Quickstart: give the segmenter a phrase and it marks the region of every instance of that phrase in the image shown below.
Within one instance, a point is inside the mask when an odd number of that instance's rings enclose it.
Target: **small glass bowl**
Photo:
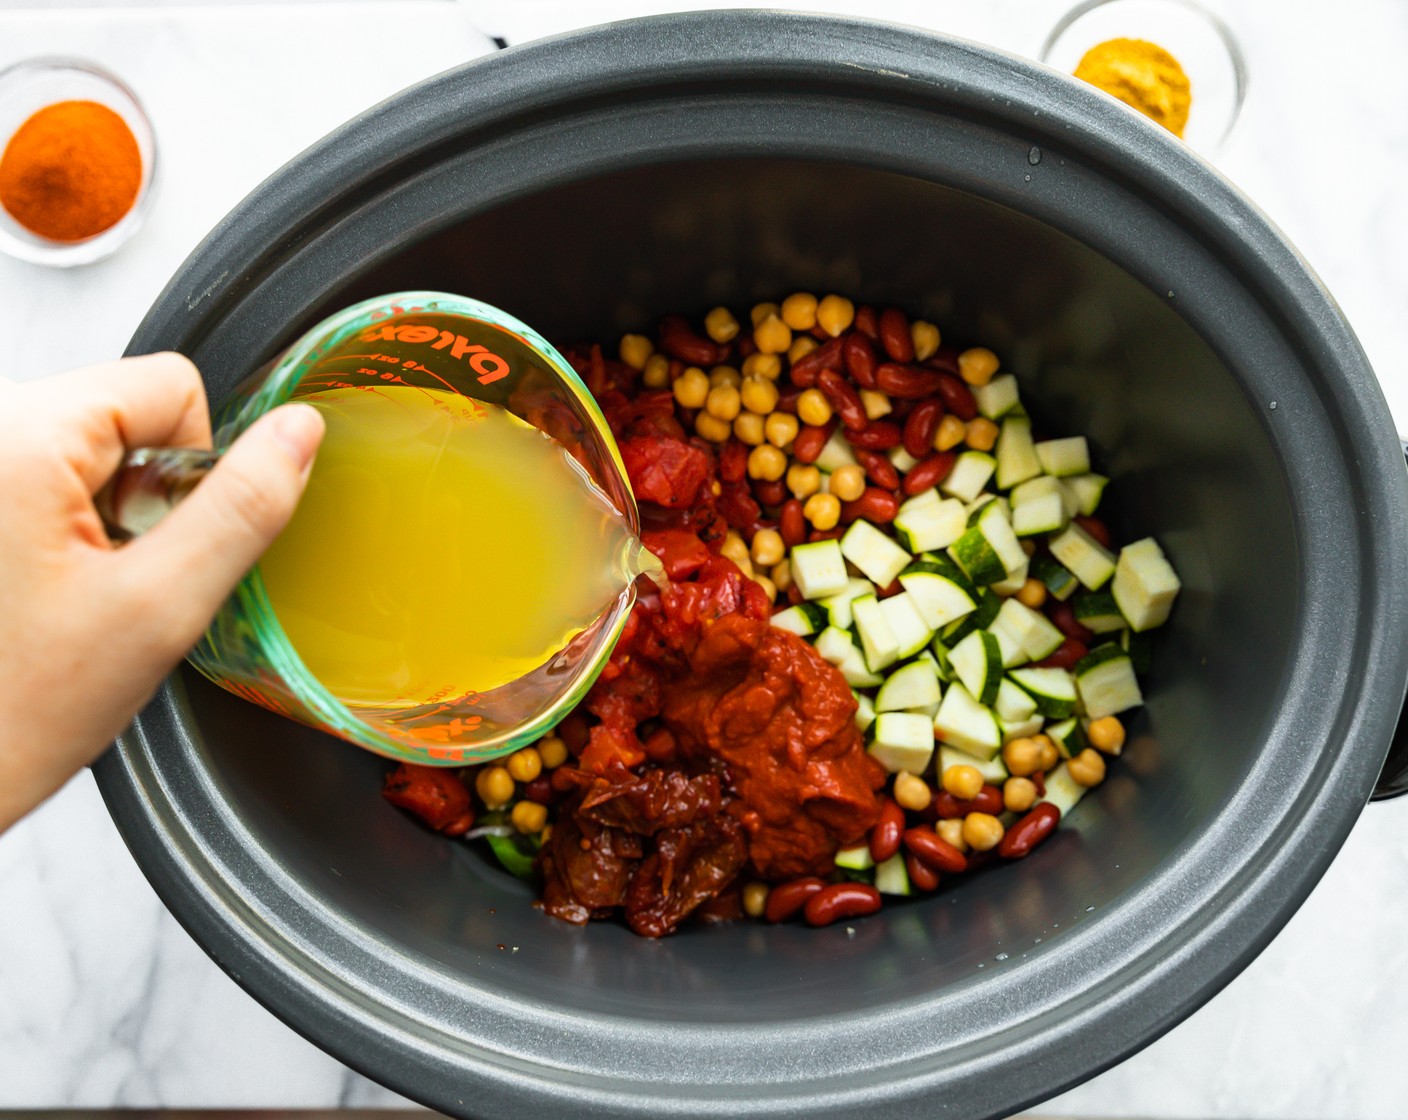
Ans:
[[[27,60],[0,71],[0,152],[26,120],[39,110],[54,103],[71,100],[87,100],[101,103],[119,114],[133,132],[142,160],[142,180],[133,206],[117,223],[93,237],[73,242],[54,241],[31,232],[0,206],[0,250],[22,261],[58,267],[67,267],[91,263],[110,256],[140,229],[152,204],[157,177],[157,151],[154,130],[136,95],[117,77],[90,61],[61,57],[45,57]]]
[[[1070,75],[1091,47],[1113,38],[1145,39],[1166,49],[1181,63],[1191,82],[1192,102],[1183,140],[1206,155],[1214,154],[1227,141],[1239,117],[1249,81],[1244,57],[1236,38],[1220,18],[1193,0],[1085,0],[1067,13],[1050,32],[1040,52],[1040,61]]]

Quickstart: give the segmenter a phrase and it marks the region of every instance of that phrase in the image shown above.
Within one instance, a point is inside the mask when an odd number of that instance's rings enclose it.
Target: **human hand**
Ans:
[[[0,379],[0,833],[50,795],[121,732],[204,630],[231,590],[286,525],[303,491],[324,428],[321,416],[308,405],[288,405],[267,414],[245,432],[195,490],[153,530],[119,549],[109,543],[92,498],[116,470],[125,452],[141,446],[211,447],[211,429],[204,388],[195,366],[181,354],[165,353],[108,363],[21,385]]]

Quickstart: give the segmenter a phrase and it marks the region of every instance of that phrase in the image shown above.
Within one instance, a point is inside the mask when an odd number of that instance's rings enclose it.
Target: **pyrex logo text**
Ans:
[[[369,329],[361,340],[365,342],[399,342],[411,344],[429,344],[433,350],[449,350],[450,356],[457,359],[466,358],[481,385],[486,385],[506,377],[510,371],[509,362],[482,346],[472,344],[463,336],[428,325],[383,325]]]

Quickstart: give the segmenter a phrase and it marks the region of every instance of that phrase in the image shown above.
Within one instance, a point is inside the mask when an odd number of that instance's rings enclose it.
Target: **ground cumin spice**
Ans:
[[[1182,138],[1187,123],[1191,102],[1191,82],[1179,62],[1165,49],[1145,40],[1118,38],[1099,43],[1086,52],[1073,74],[1124,102]]]
[[[31,232],[55,242],[83,241],[108,229],[124,217],[135,203],[142,180],[142,161],[137,142],[126,121],[114,110],[94,101],[74,100],[49,105],[27,118],[7,144],[0,159],[0,206]]]

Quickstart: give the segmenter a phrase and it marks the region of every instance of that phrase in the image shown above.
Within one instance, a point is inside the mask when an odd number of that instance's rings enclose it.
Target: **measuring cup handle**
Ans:
[[[176,448],[144,448],[129,452],[114,475],[95,497],[95,504],[110,539],[117,543],[122,543],[150,530],[172,510],[218,462],[221,452]]]

